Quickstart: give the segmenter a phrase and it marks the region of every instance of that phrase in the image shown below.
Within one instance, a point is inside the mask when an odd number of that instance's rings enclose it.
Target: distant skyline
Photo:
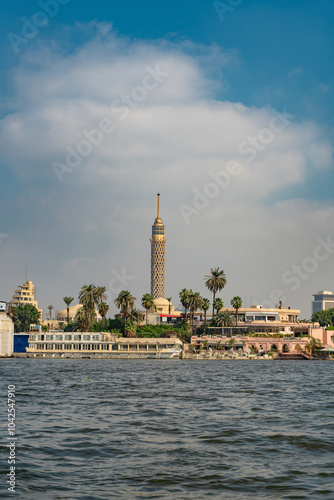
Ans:
[[[36,286],[38,303],[45,311],[48,304],[63,310],[62,296],[77,296],[83,284],[107,285],[111,316],[116,312],[113,302],[118,289],[128,289],[137,299],[138,308],[143,294],[150,291],[150,235],[156,212],[156,193],[161,193],[160,213],[166,229],[166,293],[178,307],[180,289],[189,287],[210,299],[203,277],[215,266],[225,270],[227,285],[219,295],[227,307],[235,294],[262,305],[283,301],[283,305],[301,309],[301,317],[310,317],[312,294],[324,289],[334,291],[333,113],[334,101],[333,37],[334,5],[326,1],[251,0],[236,2],[191,2],[156,4],[147,1],[107,4],[100,0],[82,3],[77,0],[2,0],[5,16],[0,21],[1,84],[0,133],[1,156],[0,299],[9,301],[16,287],[24,283],[26,266],[29,278]]]

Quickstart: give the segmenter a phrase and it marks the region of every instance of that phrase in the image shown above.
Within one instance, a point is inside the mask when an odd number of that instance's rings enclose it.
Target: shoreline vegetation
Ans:
[[[107,290],[105,286],[85,285],[80,289],[78,296],[80,308],[70,320],[70,305],[75,298],[66,295],[63,300],[67,307],[67,321],[57,322],[52,319],[53,304],[48,305],[49,315],[49,323],[37,326],[35,331],[30,328],[30,324],[39,324],[38,311],[34,306],[26,305],[11,309],[10,313],[14,321],[15,333],[25,331],[35,335],[33,342],[54,341],[69,342],[72,337],[66,334],[61,340],[59,335],[55,335],[55,339],[48,333],[73,333],[75,338],[81,335],[74,335],[81,332],[101,333],[101,338],[112,340],[124,338],[131,339],[166,339],[177,338],[182,342],[182,350],[181,359],[240,360],[262,359],[267,360],[283,358],[286,353],[285,359],[315,359],[321,355],[320,351],[323,346],[319,340],[304,334],[295,334],[293,329],[286,334],[280,333],[265,333],[246,321],[245,314],[241,313],[243,302],[240,296],[231,298],[229,311],[217,294],[225,288],[227,281],[224,271],[218,268],[210,268],[210,274],[204,277],[205,285],[212,294],[211,301],[190,289],[182,289],[178,297],[184,309],[180,316],[171,318],[172,297],[168,297],[170,319],[163,324],[151,293],[145,293],[140,301],[144,311],[135,308],[136,297],[126,290],[122,290],[114,300],[114,304],[120,310],[114,319],[108,318]],[[47,345],[53,352],[27,352],[25,357],[14,353],[14,357],[79,358],[79,353],[71,351],[71,345],[61,346],[58,342],[55,346]],[[316,313],[312,317],[312,321],[319,320],[320,326],[325,321],[329,330],[334,327],[334,310]],[[122,355],[93,352],[81,353],[81,357],[100,359],[105,356],[114,359],[126,357]],[[297,352],[290,352],[289,346],[279,344],[283,337],[287,344],[297,339],[301,345],[293,346]],[[149,324],[148,313],[155,313],[161,323]],[[223,330],[231,330],[227,338],[222,334]],[[195,316],[200,310],[200,321],[195,320]],[[212,308],[211,317],[207,318],[207,311]],[[96,350],[92,344],[86,350]],[[73,349],[81,349],[81,346],[73,345]],[[135,359],[135,354],[131,353],[130,357]],[[292,321],[298,322],[298,317]],[[220,335],[214,332],[220,330]]]

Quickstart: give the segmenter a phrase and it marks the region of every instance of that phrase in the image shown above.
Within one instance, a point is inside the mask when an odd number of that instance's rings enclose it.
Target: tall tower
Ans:
[[[150,239],[151,245],[151,294],[154,299],[162,297],[164,299],[165,289],[165,241],[166,243],[165,234],[165,229],[159,214],[159,200],[160,194],[158,194],[157,207],[157,216],[152,227],[152,239]]]

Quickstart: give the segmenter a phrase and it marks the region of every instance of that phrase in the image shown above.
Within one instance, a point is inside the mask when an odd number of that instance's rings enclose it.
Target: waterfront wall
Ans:
[[[14,324],[11,316],[4,311],[0,311],[0,356],[8,356],[12,355],[13,351],[14,333]]]

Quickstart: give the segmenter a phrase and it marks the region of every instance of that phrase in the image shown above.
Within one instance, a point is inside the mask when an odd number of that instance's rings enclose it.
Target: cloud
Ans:
[[[223,101],[217,97],[228,85],[224,75],[225,68],[238,63],[237,55],[215,46],[206,47],[186,41],[135,40],[117,35],[108,24],[88,26],[89,38],[74,50],[62,50],[61,41],[25,54],[15,73],[16,99],[0,123],[0,141],[3,163],[14,172],[18,185],[30,186],[29,217],[21,216],[31,230],[26,236],[29,258],[35,267],[52,267],[61,271],[55,279],[53,302],[62,298],[64,284],[79,288],[86,282],[108,283],[112,270],[126,268],[127,272],[136,277],[131,286],[138,297],[149,290],[149,236],[155,212],[155,192],[162,192],[162,209],[167,225],[168,294],[175,296],[183,286],[203,289],[202,274],[213,266],[228,267],[232,294],[252,293],[265,296],[268,283],[279,280],[293,251],[294,258],[320,233],[319,218],[326,225],[332,215],[332,205],[320,204],[315,207],[312,200],[296,200],[294,189],[307,182],[311,173],[332,168],[332,146],[326,131],[314,121],[303,121],[291,115],[294,110],[248,107],[241,103]],[[213,173],[224,172],[230,162],[238,162],[241,171],[186,224],[179,209],[180,203],[192,207],[196,190],[203,193]],[[83,156],[81,145],[107,119],[112,125],[112,131],[103,134],[98,145],[91,144],[91,152]],[[43,256],[38,259],[33,253],[38,232],[43,234]],[[55,161],[68,167],[60,183],[52,166]],[[76,167],[65,162],[69,150],[81,158]],[[265,258],[274,263],[266,275],[260,271]],[[11,215],[13,226],[20,215],[17,208]],[[84,36],[85,25],[74,28]],[[42,288],[49,285],[41,272]],[[302,225],[303,231],[299,239],[294,238]],[[194,280],[194,268],[198,271],[197,286]],[[233,289],[232,282],[238,283],[240,290]],[[181,273],[178,264],[185,260]],[[299,307],[297,296],[293,306]],[[32,226],[39,220],[38,229]]]

